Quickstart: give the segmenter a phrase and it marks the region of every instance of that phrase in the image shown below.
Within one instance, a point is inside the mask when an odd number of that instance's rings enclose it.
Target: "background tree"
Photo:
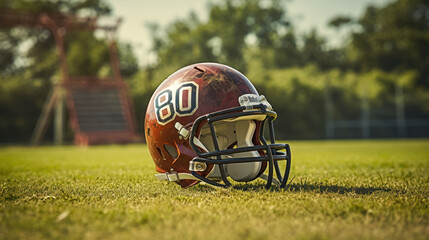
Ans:
[[[231,65],[246,74],[262,93],[266,95],[277,111],[288,118],[276,123],[276,127],[281,129],[280,136],[298,138],[318,138],[324,136],[326,123],[326,92],[328,87],[334,106],[333,120],[358,120],[362,118],[362,101],[364,97],[371,107],[369,114],[371,119],[395,119],[395,89],[399,86],[405,90],[407,115],[411,117],[426,118],[429,113],[424,106],[426,101],[423,93],[428,93],[427,89],[416,87],[415,82],[416,76],[424,76],[426,57],[425,52],[428,48],[425,42],[427,33],[421,21],[428,23],[423,16],[429,16],[422,1],[400,0],[381,7],[368,7],[366,13],[358,20],[343,16],[339,16],[330,21],[329,25],[337,29],[345,26],[349,26],[349,38],[338,48],[327,47],[327,41],[314,29],[300,35],[295,34],[293,23],[287,16],[286,10],[281,1],[234,1],[229,0],[210,5],[208,22],[201,22],[191,15],[188,19],[177,21],[171,24],[164,33],[157,27],[154,52],[158,59],[156,64],[144,70],[147,81],[151,83],[149,88],[153,89],[170,74],[179,68],[191,63],[203,61],[215,61]],[[340,134],[342,137],[361,136],[358,127],[354,130],[349,129]],[[394,137],[395,130],[387,128],[377,136]],[[409,50],[395,52],[396,48],[387,47],[397,45]],[[402,45],[401,32],[407,32],[406,43]],[[403,20],[411,16],[414,20]],[[403,17],[402,11],[409,12]],[[407,79],[403,84],[400,79]],[[286,71],[291,68],[295,70]]]
[[[273,45],[277,37],[277,32],[282,30],[287,24],[285,12],[279,0],[270,0],[262,7],[260,1],[255,0],[247,1],[241,0],[237,1],[227,0],[225,2],[211,5],[209,12],[209,20],[203,24],[196,18],[195,14],[191,14],[187,20],[180,20],[175,22],[168,27],[165,34],[159,34],[159,28],[155,25],[151,25],[154,45],[154,51],[158,59],[158,66],[168,65],[183,66],[192,63],[202,61],[216,61],[225,63],[234,66],[242,71],[246,70],[246,63],[244,57],[246,49],[249,47],[249,41],[257,45],[262,48],[266,48]]]
[[[282,0],[272,0],[262,1],[227,0],[215,2],[208,7],[208,20],[201,21],[193,12],[186,18],[174,21],[164,29],[155,24],[148,24],[152,34],[153,50],[157,62],[139,69],[132,47],[124,43],[118,45],[121,71],[130,88],[140,128],[143,124],[144,115],[149,99],[159,83],[179,68],[192,63],[211,61],[230,65],[242,72],[255,84],[260,93],[265,95],[281,117],[276,120],[277,135],[281,138],[325,138],[327,119],[336,120],[360,120],[364,114],[362,110],[364,103],[371,107],[366,112],[373,121],[395,119],[397,106],[396,92],[402,91],[407,122],[421,122],[429,118],[428,49],[429,7],[424,0],[398,0],[383,6],[370,6],[360,18],[354,19],[344,16],[335,17],[327,24],[339,30],[347,26],[347,37],[340,47],[329,47],[325,38],[318,33],[316,29],[298,34]],[[0,141],[28,141],[53,79],[59,74],[58,61],[54,41],[48,30],[12,29],[0,29]],[[70,70],[73,75],[85,74],[104,76],[110,74],[107,46],[91,32],[70,32],[66,35],[66,48]],[[7,0],[0,2],[0,7],[70,12],[80,14],[109,14],[111,8],[102,0],[62,1],[17,1]],[[423,124],[407,127],[407,136],[429,136],[429,126]],[[337,129],[335,137],[349,138],[362,136],[357,126],[355,129]],[[379,137],[396,137],[395,126],[386,126],[373,135]],[[327,92],[332,104],[332,112],[327,111]],[[24,51],[19,46],[27,46]]]
[[[380,7],[369,6],[363,15],[356,21],[358,26],[351,36],[351,43],[349,56],[356,68],[362,70],[376,68],[386,71],[393,71],[414,70],[418,72],[418,84],[429,87],[429,2],[424,0],[399,0]]]
[[[0,89],[0,141],[28,141],[53,81],[59,74],[58,56],[55,47],[55,42],[51,33],[45,29],[34,29],[22,27],[0,28],[0,76],[1,80]],[[104,74],[106,66],[109,60],[106,44],[96,38],[92,32],[79,32],[69,31],[65,39],[65,46],[70,73],[76,75],[88,74],[93,75]],[[40,1],[7,0],[0,2],[0,8],[22,11],[39,12],[55,12],[72,13],[85,16],[106,15],[110,13],[110,8],[103,0],[63,1]],[[22,44],[27,46],[22,53]]]

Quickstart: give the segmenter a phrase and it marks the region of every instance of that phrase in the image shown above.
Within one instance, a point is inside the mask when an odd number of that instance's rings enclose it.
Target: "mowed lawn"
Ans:
[[[330,141],[290,141],[293,157],[290,183],[287,190],[272,189],[267,191],[262,180],[242,185],[234,189],[220,189],[202,185],[183,190],[176,184],[156,181],[154,167],[146,145],[115,145],[90,147],[62,146],[22,147],[0,147],[0,239],[223,239],[425,239],[429,239],[429,139],[412,140]]]

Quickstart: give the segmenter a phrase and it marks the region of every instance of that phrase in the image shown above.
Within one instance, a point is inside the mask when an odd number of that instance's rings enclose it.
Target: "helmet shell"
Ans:
[[[197,155],[190,146],[189,139],[182,138],[175,126],[177,122],[190,130],[195,120],[201,116],[222,110],[240,106],[238,99],[245,94],[254,94],[259,95],[252,83],[240,72],[226,65],[215,63],[197,63],[185,67],[173,73],[165,80],[161,83],[152,96],[148,105],[145,118],[145,135],[149,150],[156,167],[156,171],[161,173],[170,172],[190,173],[189,168],[189,162]],[[180,180],[178,183],[183,187],[189,187],[199,182],[195,180]],[[214,166],[210,164],[204,172],[197,172],[203,176],[207,176]]]

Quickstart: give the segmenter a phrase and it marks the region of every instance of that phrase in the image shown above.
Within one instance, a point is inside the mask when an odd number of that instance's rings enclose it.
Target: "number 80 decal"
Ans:
[[[181,85],[177,87],[165,89],[156,96],[154,102],[156,114],[157,122],[162,125],[166,124],[173,120],[177,116],[188,116],[193,114],[198,108],[198,85],[193,82],[188,82]]]

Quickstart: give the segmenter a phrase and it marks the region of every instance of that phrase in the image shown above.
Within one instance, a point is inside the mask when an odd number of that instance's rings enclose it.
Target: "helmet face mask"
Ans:
[[[277,116],[264,96],[260,96],[247,78],[236,70],[224,65],[212,63],[199,63],[181,69],[165,80],[155,92],[148,106],[145,121],[145,133],[150,152],[155,163],[157,171],[161,173],[155,176],[160,180],[165,180],[177,182],[183,187],[188,187],[196,184],[201,181],[214,186],[227,187],[232,185],[228,178],[238,182],[249,182],[261,178],[267,181],[266,187],[270,188],[273,182],[281,187],[286,185],[290,170],[291,160],[289,145],[275,143],[273,121]],[[264,128],[267,124],[270,137],[270,145],[264,138]],[[286,160],[285,172],[281,173],[278,161]],[[268,175],[263,174],[268,167]],[[273,177],[275,171],[277,179]]]

